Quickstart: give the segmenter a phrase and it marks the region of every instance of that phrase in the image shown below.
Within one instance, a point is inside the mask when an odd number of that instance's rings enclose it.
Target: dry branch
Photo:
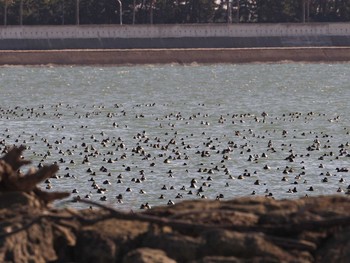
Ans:
[[[61,199],[69,196],[69,193],[63,192],[55,192],[51,193],[42,191],[37,185],[44,180],[53,176],[57,172],[59,168],[57,165],[53,165],[45,166],[39,169],[31,168],[26,174],[22,174],[19,169],[23,166],[31,163],[31,161],[26,160],[22,158],[22,153],[25,149],[25,146],[20,146],[18,147],[14,147],[8,150],[8,151],[0,160],[0,191],[5,192],[25,192],[29,193],[38,198],[41,203],[46,204],[58,199]]]

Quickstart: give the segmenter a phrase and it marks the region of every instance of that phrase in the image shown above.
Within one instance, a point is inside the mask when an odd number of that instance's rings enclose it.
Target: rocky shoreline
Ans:
[[[217,200],[202,200],[188,201],[165,207],[157,207],[141,212],[122,212],[91,201],[82,201],[91,205],[93,209],[81,210],[51,208],[50,204],[55,200],[67,197],[66,193],[46,192],[37,187],[38,183],[54,175],[58,169],[57,165],[46,166],[36,169],[30,169],[25,175],[20,171],[20,167],[30,163],[22,158],[23,147],[9,149],[0,162],[0,215],[1,219],[0,246],[0,262],[121,262],[125,263],[168,262],[218,263],[231,262],[350,262],[350,205],[348,197],[333,196],[307,197],[295,200],[275,200],[270,197],[241,198],[227,201]]]
[[[58,50],[23,50],[19,51],[13,50],[4,50],[0,52],[0,66],[15,65],[126,65],[149,64],[167,64],[171,63],[186,64],[197,63],[201,64],[222,63],[258,63],[293,62],[346,62],[350,61],[350,47],[280,47],[278,48],[208,48],[186,49],[92,49]]]
[[[350,211],[349,199],[345,197],[323,197],[278,201],[268,198],[244,198],[226,201],[188,201],[167,207],[159,207],[140,213],[125,213],[106,208],[78,211],[67,209],[42,209],[32,195],[24,193],[0,194],[2,207],[0,211],[2,230],[0,256],[1,262],[132,262],[204,262],[208,263],[239,262],[349,262],[350,233],[349,228]]]

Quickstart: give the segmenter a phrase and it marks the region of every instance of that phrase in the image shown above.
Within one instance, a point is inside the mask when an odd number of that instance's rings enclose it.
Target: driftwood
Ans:
[[[46,192],[41,190],[37,185],[46,179],[51,177],[60,169],[56,164],[44,166],[39,169],[34,168],[30,168],[26,174],[23,174],[20,170],[21,166],[28,165],[32,161],[26,160],[22,157],[22,153],[25,149],[25,146],[20,146],[18,147],[14,147],[8,150],[8,151],[0,160],[0,192],[25,192],[29,193],[37,198],[41,203],[45,205],[55,200],[64,198],[69,196],[69,193],[65,192]]]

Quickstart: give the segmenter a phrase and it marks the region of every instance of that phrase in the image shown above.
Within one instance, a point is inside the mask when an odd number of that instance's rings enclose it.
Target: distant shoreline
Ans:
[[[230,64],[241,63],[266,63],[289,62],[350,62],[350,47],[284,47],[282,48],[205,48],[183,49],[81,49],[59,50],[8,50],[0,51],[0,66],[13,65],[106,65],[129,65],[152,64],[169,64],[173,63],[184,64],[190,64],[194,63],[203,64],[230,63]]]

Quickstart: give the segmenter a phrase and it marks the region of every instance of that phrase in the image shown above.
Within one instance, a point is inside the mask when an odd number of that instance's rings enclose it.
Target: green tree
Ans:
[[[239,22],[247,23],[256,22],[264,23],[303,22],[304,19],[311,22],[327,22],[350,21],[350,0],[121,0],[123,5],[122,19],[125,24],[134,24],[202,23],[227,23],[230,13],[227,7],[230,3],[232,10],[232,21],[236,21],[239,14]],[[0,18],[5,25],[18,25],[22,23],[26,25],[46,25],[77,24],[120,24],[120,11],[116,0],[0,0]],[[239,2],[239,13],[235,9]],[[75,19],[78,13],[79,20]],[[79,5],[79,12],[76,10]]]
[[[239,3],[239,22],[257,22],[258,18],[258,5],[257,0],[240,0]]]
[[[310,0],[311,2],[311,15],[314,21],[327,22],[345,21],[349,21],[350,19],[350,1],[348,0],[316,0],[312,1]]]
[[[262,22],[262,23],[266,22],[273,23],[280,22],[278,23],[285,22],[298,22],[302,21],[302,0],[294,1],[296,0],[261,0],[257,2],[257,22]]]

